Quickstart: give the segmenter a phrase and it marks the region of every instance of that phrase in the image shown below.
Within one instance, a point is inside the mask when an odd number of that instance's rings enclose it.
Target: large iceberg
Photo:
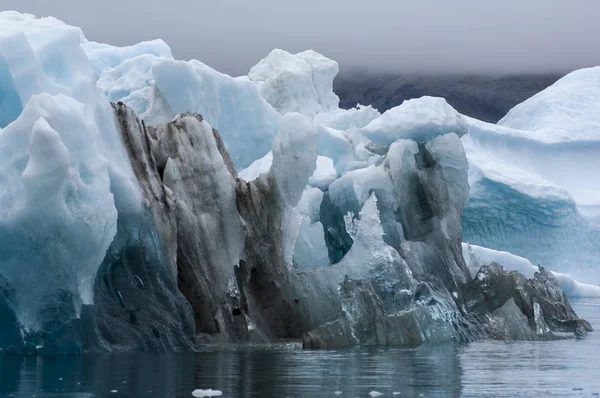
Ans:
[[[599,283],[595,269],[599,266],[600,248],[599,198],[600,141],[589,140],[596,131],[588,131],[585,140],[579,140],[577,135],[573,134],[570,141],[556,142],[547,142],[550,138],[534,132],[490,124],[467,118],[469,132],[462,140],[470,162],[469,181],[471,190],[463,221],[465,242],[510,252],[526,258],[537,264],[543,264],[557,271],[573,273],[579,278]],[[596,101],[591,97],[579,97],[584,109],[587,101]],[[581,131],[588,127],[584,121],[581,126]],[[531,119],[535,119],[536,112],[532,110]],[[544,97],[544,91],[537,96]]]
[[[592,327],[574,313],[559,285],[574,295],[596,294],[597,289],[496,250],[508,250],[561,272],[569,253],[556,254],[570,245],[579,250],[571,258],[593,260],[595,190],[547,168],[562,160],[565,174],[582,170],[572,158],[552,158],[555,148],[569,148],[588,167],[595,166],[594,146],[575,142],[546,142],[535,135],[539,125],[522,126],[519,114],[546,102],[538,99],[508,115],[501,125],[490,125],[459,114],[444,99],[428,97],[412,100],[382,114],[368,105],[342,110],[331,87],[339,65],[312,50],[293,55],[276,49],[243,77],[226,76],[198,61],[175,61],[166,43],[158,40],[121,48],[88,41],[81,31],[55,19],[8,12],[0,13],[0,275],[0,349],[34,353],[76,352],[86,350],[192,350],[197,342],[228,341],[269,341],[281,338],[301,338],[308,349],[359,344],[417,344],[448,341],[467,341],[482,337],[544,340],[556,338],[552,331],[584,333]],[[486,301],[492,285],[503,300]],[[520,270],[526,275],[506,271],[492,260]],[[462,246],[463,240],[492,249]]]

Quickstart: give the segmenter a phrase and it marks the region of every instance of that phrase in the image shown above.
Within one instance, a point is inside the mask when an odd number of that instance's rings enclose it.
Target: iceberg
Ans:
[[[494,125],[467,118],[469,133],[462,138],[470,165],[469,182],[471,189],[463,221],[465,241],[498,250],[507,251],[561,272],[569,272],[598,284],[597,276],[593,270],[598,266],[600,230],[598,219],[598,197],[600,176],[595,175],[598,169],[599,141],[579,141],[576,134],[571,141],[559,142],[547,142],[534,132],[518,130],[500,125]],[[536,116],[532,110],[532,120]]]
[[[279,339],[301,339],[305,348],[330,348],[358,344],[423,344],[484,338],[545,340],[557,338],[554,332],[586,333],[592,327],[573,312],[563,291],[579,296],[595,294],[597,287],[581,284],[565,275],[535,268],[524,258],[488,249],[505,249],[533,260],[544,259],[543,265],[560,272],[549,259],[570,244],[579,249],[573,259],[593,258],[594,222],[586,212],[596,201],[576,183],[569,185],[541,166],[552,164],[553,144],[580,153],[584,141],[548,144],[520,126],[486,124],[459,114],[442,98],[425,97],[409,101],[382,114],[366,105],[343,111],[331,85],[339,69],[337,63],[311,50],[293,55],[276,49],[243,77],[225,76],[199,61],[178,62],[160,39],[122,48],[88,41],[80,30],[53,19],[7,12],[0,14],[0,280],[0,349],[33,354],[119,350],[193,350],[198,342],[233,341],[267,342]],[[486,300],[490,285],[499,288],[501,300]],[[581,160],[593,167],[593,145]],[[580,170],[574,161],[564,159],[567,171]],[[508,272],[494,260],[524,273]],[[482,245],[462,248],[463,240]]]

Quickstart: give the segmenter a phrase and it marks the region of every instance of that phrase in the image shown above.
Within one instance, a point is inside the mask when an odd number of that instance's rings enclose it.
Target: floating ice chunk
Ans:
[[[313,51],[307,51],[294,55],[282,50],[276,49],[251,69],[248,76],[260,89],[261,95],[281,114],[296,112],[312,117],[317,113],[338,108],[339,99],[333,92],[333,81],[339,70],[338,64]]]
[[[316,169],[312,176],[309,179],[309,184],[314,187],[317,187],[321,189],[326,189],[332,182],[336,180],[337,174],[334,164],[333,160],[327,157],[322,156],[318,156],[317,159]]]
[[[380,117],[374,120],[360,131],[375,144],[388,146],[397,140],[403,138],[411,139],[419,143],[425,142],[436,136],[453,132],[460,136],[464,135],[467,131],[467,126],[463,117],[442,98],[424,96],[418,99],[413,99],[405,101],[400,105],[387,111]]]
[[[208,397],[222,396],[223,395],[222,391],[209,389],[205,390],[199,389],[197,389],[192,392],[192,396],[199,398]]]
[[[369,391],[369,396],[374,397],[379,397],[383,395],[383,393],[376,391],[371,391],[370,393]]]

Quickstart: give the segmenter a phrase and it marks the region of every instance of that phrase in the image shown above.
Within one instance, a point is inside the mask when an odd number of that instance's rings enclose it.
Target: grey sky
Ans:
[[[586,66],[600,65],[600,0],[413,0],[293,0],[0,0],[0,10],[14,9],[42,16],[52,15],[72,25],[81,26],[88,39],[119,45],[131,44],[155,38],[163,38],[170,46],[177,59],[195,58],[221,71],[235,75],[244,74],[273,48],[281,48],[294,52],[310,48],[338,61],[344,70],[356,67],[399,72],[469,73],[474,72],[492,73],[566,71]]]

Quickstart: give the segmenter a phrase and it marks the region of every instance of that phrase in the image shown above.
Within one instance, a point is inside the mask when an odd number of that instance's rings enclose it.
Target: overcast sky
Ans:
[[[51,15],[83,29],[88,39],[118,45],[124,45],[161,37],[169,44],[176,59],[195,58],[223,72],[235,75],[244,74],[273,48],[281,48],[294,52],[311,48],[339,62],[342,70],[356,67],[398,72],[464,73],[564,72],[586,66],[600,65],[600,0],[413,0],[208,0],[0,0],[0,10],[14,9],[42,16]]]

